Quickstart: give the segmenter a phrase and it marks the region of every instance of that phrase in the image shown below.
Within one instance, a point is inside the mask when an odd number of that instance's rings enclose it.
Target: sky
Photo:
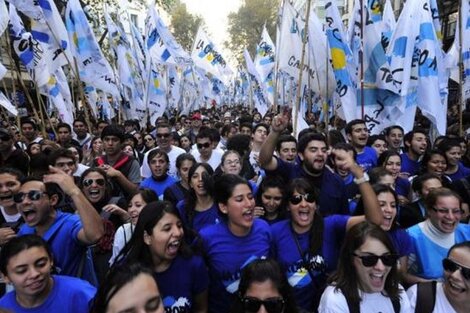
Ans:
[[[223,42],[228,39],[228,35],[227,31],[228,21],[227,17],[229,13],[236,12],[241,5],[242,0],[181,0],[181,2],[185,3],[189,13],[194,14],[198,14],[204,18],[209,36],[217,46],[224,50]]]

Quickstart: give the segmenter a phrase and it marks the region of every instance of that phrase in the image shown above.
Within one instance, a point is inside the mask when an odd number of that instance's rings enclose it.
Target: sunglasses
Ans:
[[[28,192],[27,193],[21,192],[18,193],[13,196],[13,201],[16,203],[22,203],[24,200],[26,196],[32,201],[35,201],[40,200],[41,197],[47,193],[37,190],[32,190]]]
[[[101,178],[99,179],[87,179],[83,180],[83,183],[82,183],[84,187],[88,187],[92,185],[94,182],[98,185],[100,186],[104,186],[105,184],[105,180]]]
[[[460,265],[448,258],[444,258],[442,262],[444,270],[449,272],[452,273],[460,269],[463,277],[467,280],[470,280],[470,268],[464,267]]]
[[[437,213],[445,215],[451,213],[454,215],[459,216],[463,214],[465,212],[461,209],[454,209],[440,208],[436,208],[434,207],[431,209]]]
[[[211,143],[207,142],[206,143],[200,144],[198,142],[197,147],[198,149],[207,148],[209,148],[211,145]]]
[[[388,254],[380,256],[374,255],[363,255],[365,256],[358,255],[354,253],[353,255],[361,259],[363,266],[368,267],[372,267],[376,265],[379,259],[380,259],[385,266],[390,267],[397,264],[397,259],[398,261],[399,256],[394,254]]]
[[[256,298],[249,297],[245,297],[241,299],[243,304],[244,310],[246,312],[258,312],[262,304],[268,313],[282,313],[285,307],[285,303],[284,299],[280,298],[274,298],[265,300],[261,300]]]
[[[302,198],[303,199],[309,203],[314,203],[316,199],[315,198],[314,194],[308,193],[307,194],[299,195],[294,195],[289,198],[289,202],[294,205],[296,205],[302,202]]]
[[[170,137],[170,133],[165,133],[163,134],[156,134],[156,137],[159,138],[166,138]]]
[[[154,139],[150,137],[148,137],[144,139],[146,142],[153,141]]]

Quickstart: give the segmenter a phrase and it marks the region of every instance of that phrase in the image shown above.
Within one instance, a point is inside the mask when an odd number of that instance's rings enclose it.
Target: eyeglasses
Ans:
[[[75,162],[71,161],[67,162],[58,162],[55,164],[57,168],[58,167],[62,167],[66,166],[71,167],[75,165]]]
[[[36,201],[40,199],[42,196],[46,194],[47,193],[37,190],[32,190],[26,193],[22,192],[20,192],[18,193],[13,196],[13,200],[15,203],[19,203],[23,202],[26,196],[32,201]]]
[[[445,215],[451,213],[454,215],[459,216],[463,214],[463,210],[461,209],[456,209],[438,208],[434,207],[431,209],[437,213]]]
[[[144,141],[149,142],[155,140],[151,137],[148,137],[144,139]]]
[[[353,253],[353,255],[361,259],[363,266],[368,267],[372,267],[376,265],[379,259],[381,260],[384,265],[390,267],[397,263],[399,256],[394,254],[388,254],[380,256],[376,255],[363,255],[363,256]]]
[[[302,199],[304,199],[309,203],[314,203],[316,199],[315,198],[314,194],[310,193],[306,193],[308,194],[298,195],[294,195],[289,198],[289,202],[294,205],[301,203]]]
[[[285,307],[285,303],[284,299],[280,298],[274,298],[270,299],[262,300],[255,298],[249,297],[245,297],[241,299],[245,312],[258,312],[262,304],[268,313],[282,313]]]
[[[98,185],[100,186],[104,186],[105,184],[105,180],[101,178],[97,179],[87,179],[83,180],[83,183],[82,183],[84,187],[88,187],[92,185],[94,182]]]
[[[197,146],[197,148],[200,149],[204,148],[208,148],[212,145],[211,144],[210,142],[207,142],[202,144],[198,143]]]
[[[172,134],[168,133],[159,134],[157,132],[156,137],[161,138],[166,138],[171,137],[169,136]]]
[[[463,277],[467,280],[470,280],[470,268],[464,267],[460,265],[448,258],[444,258],[442,262],[444,270],[449,272],[452,273],[460,269]]]

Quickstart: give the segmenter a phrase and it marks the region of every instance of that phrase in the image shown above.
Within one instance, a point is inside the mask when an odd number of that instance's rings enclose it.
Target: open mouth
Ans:
[[[298,216],[300,221],[305,223],[310,222],[310,216],[311,214],[310,210],[302,210],[298,212]]]
[[[251,209],[248,210],[242,213],[242,217],[243,216],[245,220],[250,221],[252,221],[254,217],[254,211]]]
[[[383,288],[385,276],[384,273],[373,273],[369,275],[371,284],[374,288],[380,289]]]
[[[10,195],[8,195],[0,196],[0,201],[7,201],[12,200],[13,196],[11,193]]]
[[[449,281],[449,282],[448,286],[449,285],[451,289],[458,293],[462,293],[466,292],[467,289],[463,287],[462,287],[454,282],[453,281]]]
[[[172,256],[177,254],[180,246],[181,245],[181,241],[179,240],[175,240],[171,242],[170,242],[167,249],[168,250],[168,254]]]
[[[38,213],[34,210],[30,209],[25,209],[27,210],[22,210],[21,213],[26,223],[31,223],[35,218],[37,214]]]

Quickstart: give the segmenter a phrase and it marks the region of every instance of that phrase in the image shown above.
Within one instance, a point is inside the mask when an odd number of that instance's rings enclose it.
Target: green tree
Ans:
[[[171,15],[171,30],[177,41],[180,43],[183,48],[190,52],[195,37],[199,26],[203,21],[202,17],[198,15],[193,15],[188,12],[185,4],[178,0],[175,0],[172,6],[169,11]]]
[[[266,27],[272,39],[275,40],[275,28],[278,8],[280,1],[278,0],[244,0],[242,5],[237,12],[233,12],[228,15],[228,25],[229,40],[224,43],[231,50],[238,61],[243,61],[243,51],[246,47],[252,56],[255,51],[256,46],[259,42],[263,27],[266,23]]]

